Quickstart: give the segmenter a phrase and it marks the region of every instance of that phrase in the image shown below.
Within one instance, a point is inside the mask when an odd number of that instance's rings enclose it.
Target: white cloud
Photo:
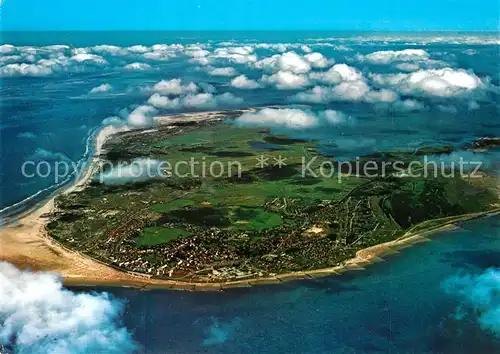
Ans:
[[[135,45],[127,48],[128,51],[134,53],[142,54],[148,52],[149,50],[149,48],[145,46],[141,45]]]
[[[15,52],[16,51],[16,47],[12,45],[8,44],[3,44],[5,45],[0,45],[0,53],[4,54],[11,53]]]
[[[396,101],[399,99],[399,95],[393,91],[391,90],[386,89],[382,89],[377,91],[375,90],[370,90],[370,91],[366,93],[366,95],[364,99],[368,102],[379,103],[391,103]]]
[[[232,86],[237,88],[244,89],[255,89],[260,87],[260,85],[257,81],[249,79],[249,78],[244,75],[240,75],[232,80],[231,83]]]
[[[189,48],[189,49],[185,51],[185,54],[194,58],[200,58],[205,57],[210,54],[210,52],[206,50],[199,48]]]
[[[85,62],[86,63],[91,63],[101,65],[106,65],[109,63],[102,57],[97,55],[84,53],[73,55],[70,59],[79,63]]]
[[[447,293],[458,297],[461,301],[461,305],[457,310],[455,317],[458,321],[469,315],[476,317],[478,322],[482,329],[491,333],[500,338],[500,299],[498,295],[500,292],[500,269],[496,268],[491,268],[478,275],[465,275],[452,277],[443,282],[442,286]],[[468,313],[467,309],[473,310]]]
[[[248,112],[237,118],[234,122],[237,126],[242,126],[276,128],[299,129],[304,129],[313,128],[322,125],[340,125],[348,122],[350,118],[341,112],[333,110],[328,110],[317,113],[296,109],[288,109],[290,108],[280,109],[265,108],[256,112]]]
[[[281,55],[277,60],[277,64],[280,70],[285,71],[289,71],[296,74],[301,74],[309,72],[311,68],[310,62],[309,62],[299,55],[294,52],[288,52]]]
[[[167,95],[180,95],[188,93],[194,93],[198,92],[198,86],[192,82],[185,85],[183,85],[181,79],[173,79],[168,81],[163,80],[154,85],[153,90],[162,94]]]
[[[20,55],[7,55],[9,56],[4,56],[0,57],[0,64],[4,65],[7,64],[19,63],[23,61],[24,61],[24,57]]]
[[[112,45],[99,45],[91,48],[92,51],[95,52],[104,54],[108,54],[116,56],[125,56],[129,54],[127,50],[127,49]]]
[[[355,81],[346,81],[341,83],[333,88],[332,89],[333,97],[337,97],[338,99],[351,100],[355,101],[360,100],[366,95],[370,92],[370,88],[365,82],[361,80]]]
[[[225,60],[239,64],[243,64],[252,63],[257,61],[257,57],[253,52],[253,48],[249,46],[243,47],[234,47],[220,48],[216,49],[213,55],[210,57],[216,59],[221,59]]]
[[[286,52],[288,50],[289,44],[281,43],[272,43],[274,44],[266,43],[259,43],[254,47],[258,48],[272,50],[282,53]]]
[[[113,116],[111,117],[106,118],[102,121],[102,125],[107,126],[111,126],[119,128],[126,127],[126,122],[119,117],[115,116]]]
[[[4,77],[17,76],[46,76],[50,75],[54,72],[50,67],[43,65],[29,64],[24,63],[20,64],[9,64],[0,68],[0,76]]]
[[[463,51],[462,52],[462,53],[467,55],[472,56],[478,53],[477,52],[477,51],[473,49],[468,49]]]
[[[300,129],[313,127],[318,124],[318,119],[314,114],[296,109],[276,109],[266,108],[256,112],[247,112],[235,120],[235,124],[239,126],[251,126],[274,127],[282,127],[294,129]]]
[[[379,51],[362,56],[357,57],[360,59],[367,61],[374,64],[389,64],[393,62],[402,61],[424,61],[430,58],[430,56],[425,50],[419,49],[404,49],[406,50],[396,51],[391,50],[385,51]]]
[[[207,68],[207,73],[212,76],[221,76],[228,77],[235,76],[237,75],[237,71],[234,68],[230,67],[216,68],[211,67]]]
[[[155,108],[146,105],[142,105],[133,110],[127,117],[127,125],[133,128],[144,128],[149,127],[154,125],[154,116],[157,112]]]
[[[310,64],[313,68],[325,68],[331,64],[331,62],[325,57],[320,53],[314,52],[315,53],[306,54],[304,57]]]
[[[203,57],[196,57],[189,60],[190,63],[192,63],[201,65],[205,66],[209,65],[213,63],[213,61],[211,58]]]
[[[176,108],[179,104],[179,100],[177,99],[171,99],[167,96],[163,96],[157,93],[154,93],[148,100],[148,104],[158,108],[171,108],[176,105]]]
[[[307,45],[301,45],[301,47],[300,47],[303,52],[307,53],[311,53],[313,50]]]
[[[89,93],[92,94],[99,94],[108,92],[112,90],[113,88],[110,84],[106,83],[93,88],[94,89],[91,89]]]
[[[206,109],[210,108],[214,108],[218,105],[216,99],[213,94],[207,93],[202,93],[194,95],[190,95],[183,97],[182,102],[182,106],[189,108],[201,108]]]
[[[274,55],[270,57],[265,58],[259,61],[254,64],[256,68],[265,70],[273,72],[279,71],[283,71],[290,72],[296,74],[303,74],[308,73],[311,69],[311,63],[303,57],[294,52],[287,52],[280,55]],[[316,60],[318,59],[316,56]]]
[[[355,43],[366,43],[387,45],[389,43],[400,43],[408,45],[425,45],[435,43],[460,44],[491,45],[496,45],[500,44],[500,40],[497,35],[481,35],[477,36],[467,35],[444,35],[434,36],[422,35],[424,36],[406,35],[401,36],[393,35],[378,35],[372,36],[362,35],[364,36],[352,37],[339,37],[317,38],[310,38],[309,40],[317,42],[330,41],[337,41]],[[332,43],[324,43],[328,45]]]
[[[292,89],[297,89],[308,86],[310,83],[307,76],[294,74],[293,72],[284,71],[280,71],[270,76],[266,75],[262,76],[262,82],[268,84],[275,85],[279,89],[285,90]]]
[[[446,68],[442,69],[422,70],[408,74],[374,74],[372,77],[376,83],[393,87],[405,94],[423,94],[442,97],[448,97],[460,95],[474,90],[479,88],[484,87],[484,83],[474,73],[459,69]]]
[[[211,93],[207,93],[189,94],[185,96],[172,99],[165,96],[162,96],[156,93],[149,98],[148,103],[158,108],[177,110],[178,109],[188,108],[197,109],[214,109],[223,106],[236,106],[243,103],[243,99],[237,97],[230,93],[226,93],[219,95],[214,95]]]
[[[397,69],[408,72],[416,71],[420,69],[420,65],[415,63],[411,63],[403,62],[405,63],[400,63],[395,66]]]
[[[333,84],[337,84],[343,81],[357,81],[363,78],[362,74],[356,69],[346,64],[337,64],[325,72],[315,72],[310,74],[310,78],[326,83]]]
[[[426,109],[425,105],[422,103],[416,100],[410,99],[400,101],[396,101],[393,106],[396,110],[407,112],[418,111]]]
[[[143,54],[143,56],[146,59],[157,61],[167,61],[171,59],[172,58],[172,54],[167,52],[150,52]]]
[[[124,66],[124,69],[127,70],[131,70],[144,71],[150,69],[151,69],[151,67],[150,65],[145,63],[135,62],[136,63],[131,63]]]
[[[327,110],[323,112],[322,117],[328,122],[334,125],[339,125],[347,123],[350,119],[350,117],[349,117],[342,112],[337,111],[333,110]]]
[[[140,158],[142,159],[136,159],[129,163],[123,163],[118,165],[107,171],[100,174],[95,178],[101,183],[112,185],[121,185],[129,183],[145,181],[154,178],[167,176],[162,167],[165,167],[163,161],[152,159]]]
[[[364,80],[358,80],[356,81],[345,81],[333,87],[316,86],[308,91],[299,93],[292,97],[292,100],[319,104],[322,103],[328,103],[334,101],[360,101],[372,103],[389,103],[394,102],[400,98],[395,92],[386,89],[378,90],[373,90]]]
[[[56,275],[48,273],[35,273],[27,271],[21,271],[6,262],[0,262],[0,317],[2,325],[0,327],[0,345],[12,345],[15,353],[39,353],[78,354],[104,352],[109,353],[130,353],[135,351],[137,347],[127,329],[118,325],[123,306],[120,302],[113,300],[107,293],[83,293],[77,294],[63,288],[61,279]]]

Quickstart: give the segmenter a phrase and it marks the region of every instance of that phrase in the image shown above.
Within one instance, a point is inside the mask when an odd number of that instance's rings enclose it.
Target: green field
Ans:
[[[101,184],[96,180],[82,191],[59,197],[56,202],[58,211],[47,228],[51,236],[64,244],[118,267],[162,278],[180,276],[184,279],[217,281],[333,266],[353,256],[357,250],[400,237],[408,229],[424,221],[491,209],[497,202],[496,180],[487,176],[479,182],[460,178],[403,178],[390,175],[374,178],[358,175],[336,177],[303,175],[303,161],[316,158],[311,170],[319,173],[322,162],[331,160],[316,151],[316,142],[293,139],[282,135],[272,135],[268,130],[237,128],[225,123],[205,122],[159,130],[147,134],[125,133],[116,136],[107,143],[104,158],[115,163],[127,163],[143,157],[174,165],[179,162],[194,159],[201,162],[193,167],[183,165],[172,175],[118,185]],[[406,152],[394,152],[366,157],[362,161],[377,159],[412,160],[415,156]],[[217,177],[211,176],[205,168],[216,161],[229,168]],[[258,166],[260,155],[267,157],[267,166]],[[279,166],[275,162],[283,158],[287,165]]]

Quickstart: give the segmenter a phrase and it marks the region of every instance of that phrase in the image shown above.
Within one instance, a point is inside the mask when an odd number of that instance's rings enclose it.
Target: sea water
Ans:
[[[215,293],[171,291],[167,290],[143,291],[131,289],[95,288],[94,291],[107,291],[126,302],[125,323],[144,353],[492,353],[500,351],[500,325],[498,292],[500,288],[500,217],[496,215],[459,224],[459,228],[432,236],[432,242],[417,244],[361,271],[353,271],[340,275],[244,289],[232,289]],[[492,300],[486,301],[479,295],[486,289],[492,290]],[[467,291],[475,293],[474,300],[467,298]],[[487,315],[492,315],[489,327],[485,321]],[[466,281],[468,288],[457,279]],[[90,291],[78,287],[76,291]]]

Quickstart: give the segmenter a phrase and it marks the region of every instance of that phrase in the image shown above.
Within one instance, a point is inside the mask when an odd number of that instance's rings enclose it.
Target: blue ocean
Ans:
[[[255,108],[261,111],[251,122],[291,136],[317,140],[319,150],[340,160],[375,153],[432,146],[451,146],[456,152],[435,158],[450,162],[462,158],[481,161],[485,169],[498,174],[499,151],[467,151],[462,148],[478,138],[500,136],[500,80],[499,41],[498,33],[270,32],[75,32],[1,32],[0,58],[0,218],[11,218],[36,206],[60,188],[74,181],[94,152],[94,139],[103,126],[150,127],[153,116],[195,112]],[[53,328],[72,349],[93,342],[92,353],[282,353],[500,353],[500,220],[497,215],[462,223],[458,228],[432,237],[432,242],[415,245],[363,270],[336,276],[212,293],[194,293],[159,290],[149,291],[121,288],[62,288],[59,279],[43,275],[36,279],[52,290],[45,295],[55,301],[40,309],[40,316],[50,318],[54,308],[64,314],[68,330]],[[49,352],[55,347],[40,335],[38,347],[19,342],[22,353]],[[33,166],[44,160],[50,168],[63,161],[74,168],[61,176],[52,169],[33,171]],[[103,317],[88,319],[81,308],[103,313]],[[14,278],[32,277],[0,264]],[[10,333],[8,327],[0,329],[0,341]],[[0,305],[1,313],[10,311],[8,305]]]

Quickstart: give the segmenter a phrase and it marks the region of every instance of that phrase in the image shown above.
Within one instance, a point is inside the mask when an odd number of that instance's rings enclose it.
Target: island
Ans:
[[[419,177],[410,176],[411,162],[429,155],[451,154],[453,148],[446,146],[430,146],[414,151],[407,150],[379,152],[358,158],[345,171],[347,164],[333,164],[335,157],[319,152],[318,142],[275,133],[270,128],[238,126],[234,120],[242,111],[158,117],[156,127],[119,132],[107,139],[92,166],[89,176],[79,188],[58,195],[45,215],[44,231],[57,246],[133,277],[141,284],[190,289],[197,287],[221,289],[227,286],[243,286],[337,273],[350,269],[361,269],[365,265],[412,243],[427,240],[426,236],[460,221],[499,211],[498,178],[482,170],[476,172],[479,178],[428,173]],[[133,175],[128,166],[134,165],[156,171],[154,176]],[[490,148],[496,140],[482,140],[466,148]],[[339,165],[339,170],[327,169]]]

